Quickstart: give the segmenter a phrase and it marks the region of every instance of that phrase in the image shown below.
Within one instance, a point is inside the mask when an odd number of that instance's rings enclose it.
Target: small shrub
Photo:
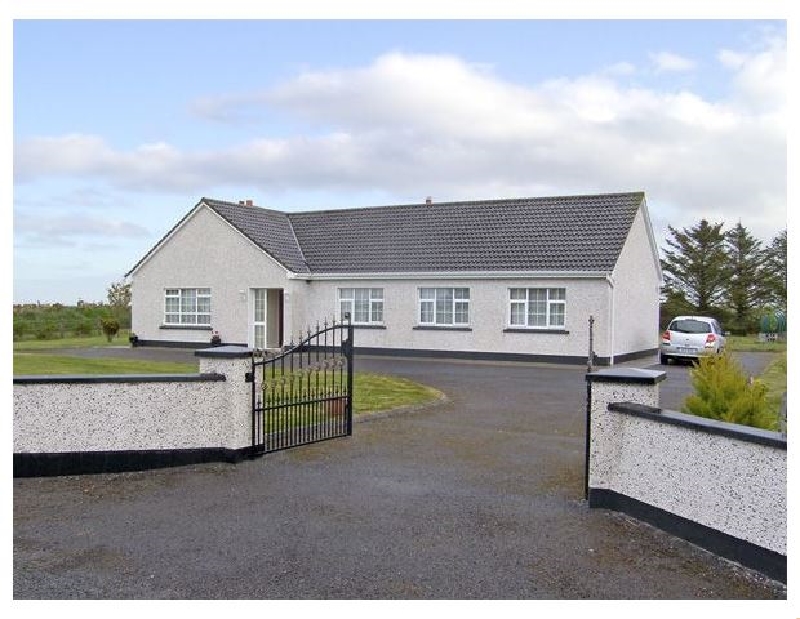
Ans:
[[[106,336],[109,343],[111,342],[113,337],[116,336],[120,329],[119,321],[114,318],[102,318],[101,321],[101,328],[103,332]]]
[[[83,319],[75,325],[73,332],[76,337],[87,337],[91,335],[94,329],[94,326],[91,320]]]
[[[21,340],[24,336],[29,330],[29,323],[24,320],[16,320],[16,316],[13,325],[13,337],[14,341]]]
[[[749,381],[741,367],[728,353],[714,357],[710,356],[701,358],[698,364],[690,372],[695,393],[685,399],[682,411],[687,414],[770,430],[777,430],[778,420],[767,399],[767,387],[759,380]]]
[[[53,323],[43,323],[38,326],[35,331],[35,338],[38,340],[42,340],[55,339],[56,334],[57,330],[57,326]]]

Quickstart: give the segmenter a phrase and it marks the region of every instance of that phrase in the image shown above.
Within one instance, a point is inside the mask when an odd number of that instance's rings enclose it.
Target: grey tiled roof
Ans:
[[[300,273],[433,272],[490,271],[613,271],[636,214],[644,199],[644,192],[593,195],[450,202],[289,213],[206,198],[200,200],[290,271]]]
[[[645,197],[642,192],[600,195],[451,202],[294,213],[287,214],[311,272],[355,272],[518,271],[611,271],[616,263],[637,211]]]
[[[289,270],[300,273],[307,272],[309,270],[286,213],[278,211],[206,198],[200,200],[207,205],[258,246],[269,254]]]

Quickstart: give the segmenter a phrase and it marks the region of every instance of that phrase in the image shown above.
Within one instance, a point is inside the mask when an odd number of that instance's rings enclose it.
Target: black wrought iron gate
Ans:
[[[315,333],[308,329],[304,335],[301,331],[298,344],[293,342],[280,352],[254,351],[251,372],[247,379],[252,381],[252,419],[253,455],[256,455],[352,434],[353,350],[353,328],[350,321],[338,322],[334,319],[331,323],[317,324]]]

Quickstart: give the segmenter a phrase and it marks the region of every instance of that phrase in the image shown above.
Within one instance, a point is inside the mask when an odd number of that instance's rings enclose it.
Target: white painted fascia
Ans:
[[[287,274],[290,279],[293,274],[298,279],[304,279],[301,274],[296,274],[290,271],[266,251],[250,239],[234,226],[227,221],[212,208],[202,200],[195,205],[173,229],[156,244],[134,268],[126,274],[126,278],[131,278],[145,264],[181,229],[199,212],[201,208],[205,208],[215,216],[228,227],[235,232],[263,254],[276,265]]]
[[[611,274],[607,271],[453,271],[451,272],[370,272],[348,273],[297,273],[289,272],[289,279],[312,281],[351,280],[461,280],[465,279],[476,280],[546,279],[608,279]]]

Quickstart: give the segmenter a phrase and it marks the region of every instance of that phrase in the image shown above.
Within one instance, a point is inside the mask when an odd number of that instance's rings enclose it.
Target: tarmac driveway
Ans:
[[[644,524],[606,510],[589,510],[583,499],[585,388],[583,368],[536,365],[356,358],[357,368],[411,377],[446,392],[450,401],[424,411],[356,423],[353,436],[273,454],[234,465],[201,465],[136,473],[14,480],[14,598],[25,598],[436,598],[445,599],[682,598],[784,598],[785,587]]]

